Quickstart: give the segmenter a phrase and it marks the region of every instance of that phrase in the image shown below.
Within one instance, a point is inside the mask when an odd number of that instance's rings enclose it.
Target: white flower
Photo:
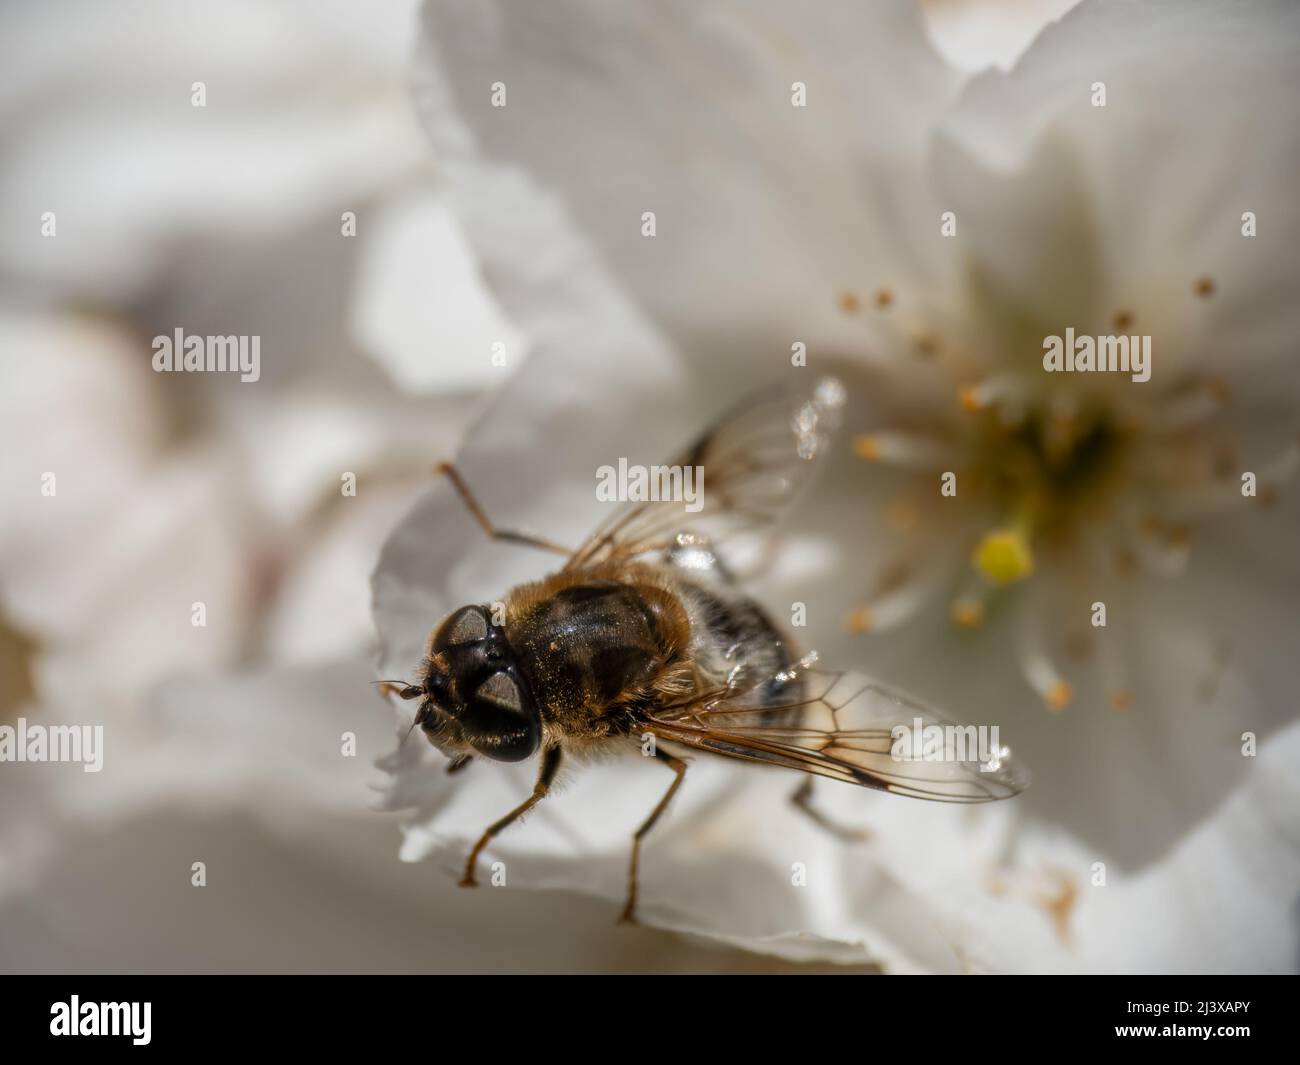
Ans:
[[[464,224],[504,305],[532,343],[532,360],[473,433],[459,461],[496,522],[571,541],[593,523],[589,471],[613,454],[656,462],[756,378],[791,374],[791,344],[804,343],[811,367],[848,359],[851,391],[864,398],[862,456],[928,471],[919,497],[907,479],[842,466],[795,524],[790,564],[764,588],[772,603],[810,602],[823,660],[866,667],[969,718],[993,717],[1035,770],[1035,787],[1006,808],[957,813],[824,787],[825,804],[871,822],[879,838],[868,850],[845,850],[783,819],[774,786],[716,765],[693,768],[679,803],[645,848],[646,919],[764,949],[874,958],[893,968],[1284,969],[1294,966],[1291,906],[1298,856],[1278,827],[1296,810],[1285,764],[1297,741],[1288,664],[1296,654],[1295,500],[1276,489],[1295,466],[1296,205],[1290,191],[1300,146],[1286,109],[1256,103],[1295,95],[1297,12],[1288,5],[1083,3],[1041,34],[1008,75],[992,70],[968,82],[932,54],[912,5],[668,5],[633,12],[580,1],[546,6],[431,3],[420,97]],[[408,676],[430,627],[454,605],[491,600],[545,563],[486,543],[446,488],[433,490],[393,534],[374,580],[386,675]],[[565,886],[616,898],[626,833],[661,782],[601,766],[492,845],[515,885]],[[528,791],[527,773],[484,765],[442,782],[433,753],[409,745],[398,754],[394,804],[419,807],[403,856],[457,858],[482,827]],[[1072,326],[1080,333],[1139,332],[1154,339],[1150,382],[1042,373],[1042,339]],[[789,865],[808,853],[821,871],[820,894],[789,888]],[[1191,544],[1185,573],[1170,583],[1127,574],[1129,561],[1175,570]],[[1237,488],[1248,469],[1278,505],[1265,514]],[[878,631],[912,621],[867,643],[835,630],[845,614]],[[924,608],[945,590],[971,632]],[[937,472],[953,469],[961,486],[955,499],[939,498]],[[1067,717],[1042,715],[1023,680],[1058,710],[1077,697]],[[1195,511],[1227,503],[1218,523],[1189,525]],[[1108,627],[1089,632],[1092,602],[1107,602]],[[1245,732],[1259,738],[1260,757],[1242,757]],[[871,895],[887,883],[899,909]],[[1096,561],[1122,567],[1102,581]],[[1067,665],[1071,647],[1092,661]]]

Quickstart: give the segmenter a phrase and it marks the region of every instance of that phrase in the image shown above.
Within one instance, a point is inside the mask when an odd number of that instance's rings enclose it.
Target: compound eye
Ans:
[[[488,620],[479,607],[467,606],[456,612],[443,624],[434,641],[436,649],[475,643],[486,638],[489,632]]]
[[[485,701],[497,707],[517,714],[523,711],[522,698],[518,685],[507,673],[499,672],[490,676],[477,690],[477,698]]]
[[[481,754],[492,759],[511,762],[526,759],[535,752],[541,742],[541,722],[538,714],[519,682],[507,672],[501,671],[492,674],[479,686],[459,717],[459,721],[471,745]]]

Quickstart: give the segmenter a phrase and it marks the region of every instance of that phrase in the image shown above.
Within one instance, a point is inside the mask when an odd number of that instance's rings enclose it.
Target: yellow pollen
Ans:
[[[972,412],[976,412],[980,410],[982,406],[975,386],[965,386],[959,390],[959,399],[962,407],[967,411]]]
[[[1195,283],[1194,288],[1195,294],[1202,298],[1208,298],[1214,295],[1216,291],[1216,285],[1213,279],[1207,276],[1199,278]]]
[[[973,553],[972,562],[977,571],[994,584],[1004,585],[1026,578],[1034,571],[1034,561],[1032,551],[1024,534],[1016,529],[1000,529],[986,534]]]
[[[849,314],[854,314],[860,309],[860,302],[858,297],[855,293],[846,290],[840,293],[838,297],[838,304],[841,310]]]
[[[854,440],[854,450],[856,455],[864,460],[874,462],[880,458],[880,450],[877,438],[869,434],[861,434]]]
[[[969,600],[957,600],[952,604],[951,613],[952,621],[960,627],[968,629],[979,628],[983,623],[985,614],[983,604],[977,601]]]
[[[1109,699],[1112,709],[1117,712],[1126,712],[1131,706],[1132,699],[1131,694],[1126,688],[1120,688],[1113,691],[1110,695]]]
[[[854,634],[861,634],[869,631],[872,625],[872,616],[870,608],[864,606],[852,612],[848,620],[849,631]]]
[[[1059,713],[1065,710],[1071,702],[1073,694],[1071,686],[1067,681],[1059,680],[1052,685],[1044,695],[1044,699],[1048,709],[1054,713]]]
[[[875,304],[878,309],[886,309],[892,305],[894,297],[891,291],[886,288],[880,288],[875,294]]]

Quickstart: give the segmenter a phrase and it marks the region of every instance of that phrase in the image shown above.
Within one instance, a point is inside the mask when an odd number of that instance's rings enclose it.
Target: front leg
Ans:
[[[572,550],[534,535],[517,531],[498,529],[490,519],[455,466],[446,462],[436,464],[435,472],[448,478],[452,484],[463,504],[487,536],[496,541],[522,544],[566,556],[572,556]]]
[[[683,781],[687,766],[684,761],[656,748],[655,757],[669,766],[676,774],[674,780],[644,823],[638,829],[634,835],[629,871],[628,890],[625,906],[620,918],[620,923],[636,923],[635,916],[638,888],[639,853],[642,840],[649,832],[663,813]]]
[[[553,746],[545,749],[542,755],[538,777],[532,794],[528,799],[502,818],[487,828],[473,848],[468,858],[460,886],[465,887],[476,886],[475,869],[478,856],[491,839],[534,807],[548,792],[558,770],[561,760],[561,747]]]

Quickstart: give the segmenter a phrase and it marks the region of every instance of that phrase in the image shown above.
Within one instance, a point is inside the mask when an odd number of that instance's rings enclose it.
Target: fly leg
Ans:
[[[499,529],[493,524],[455,466],[446,462],[440,462],[435,468],[436,472],[447,477],[451,482],[461,500],[487,536],[495,541],[517,543],[568,556],[573,554],[572,550],[532,534]]]
[[[649,833],[665,810],[682,783],[687,766],[684,761],[656,748],[655,757],[664,763],[675,772],[675,778],[647,819],[637,830],[633,837],[626,902],[618,922],[636,924],[635,913],[638,889],[639,852],[642,840]]]
[[[522,817],[546,796],[558,770],[561,760],[561,747],[555,746],[544,749],[538,774],[532,795],[524,802],[487,828],[475,845],[467,860],[460,886],[465,887],[476,886],[475,867],[479,855],[490,840],[515,821]]]
[[[873,837],[868,829],[842,825],[827,817],[812,802],[814,783],[812,776],[805,776],[790,797],[790,802],[821,828],[836,838],[846,842],[865,842]]]

